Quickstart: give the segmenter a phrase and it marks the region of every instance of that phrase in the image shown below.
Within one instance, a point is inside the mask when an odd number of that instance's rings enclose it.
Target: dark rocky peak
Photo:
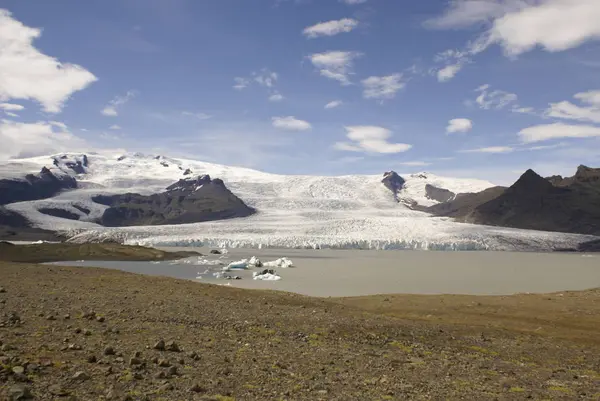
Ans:
[[[60,169],[66,172],[72,171],[76,174],[86,174],[89,164],[89,160],[86,154],[78,155],[71,155],[65,154],[63,155],[53,157],[53,164]]]
[[[555,186],[559,186],[563,184],[564,178],[560,175],[555,175],[548,177],[545,179]]]
[[[201,175],[196,178],[190,178],[182,179],[166,188],[166,190],[170,192],[175,191],[179,191],[190,192],[195,191],[208,184],[224,185],[222,180],[218,179],[211,180],[211,177],[207,174]]]
[[[427,198],[433,200],[443,203],[453,200],[457,195],[453,192],[446,189],[437,187],[426,183],[425,189]]]
[[[428,178],[428,174],[424,172],[419,173],[413,174],[410,176],[414,178],[426,179]]]
[[[118,156],[117,161],[122,161],[126,159],[127,157],[124,155],[123,155],[119,157]]]
[[[191,169],[187,168],[184,172],[183,175],[189,175],[193,173]]]
[[[43,167],[38,174],[27,174],[24,179],[20,178],[8,179],[0,179],[0,205],[17,202],[44,199],[51,197],[63,190],[77,188],[77,181],[73,177],[56,168],[54,172],[47,167]]]
[[[387,188],[396,196],[399,191],[401,190],[405,183],[404,179],[394,171],[390,171],[384,173],[382,182],[386,188]]]
[[[580,165],[577,169],[576,173],[574,177],[576,181],[581,182],[585,182],[587,183],[600,181],[600,168],[591,168],[584,165]]]
[[[550,190],[554,187],[552,183],[539,175],[531,169],[529,169],[509,188],[514,190],[533,191],[537,192],[540,191],[546,191]]]

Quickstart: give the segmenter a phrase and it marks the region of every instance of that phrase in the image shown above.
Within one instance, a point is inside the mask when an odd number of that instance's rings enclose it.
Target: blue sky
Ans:
[[[291,174],[333,174],[430,171],[441,174],[483,178],[506,184],[530,167],[544,174],[572,174],[578,164],[600,165],[600,26],[600,3],[595,0],[458,0],[454,1],[328,0],[206,0],[111,0],[44,2],[29,0],[4,0],[0,26],[0,54],[0,137],[7,144],[0,157],[18,157],[69,150],[106,148],[158,153]]]

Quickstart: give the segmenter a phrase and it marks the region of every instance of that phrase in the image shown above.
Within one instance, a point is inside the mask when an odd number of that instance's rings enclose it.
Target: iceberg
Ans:
[[[270,262],[266,262],[262,265],[265,267],[274,267],[285,268],[294,267],[293,262],[289,259],[285,257]]]

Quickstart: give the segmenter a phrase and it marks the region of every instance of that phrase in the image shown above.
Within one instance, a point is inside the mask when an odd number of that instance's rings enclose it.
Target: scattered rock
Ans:
[[[46,319],[47,320],[52,321],[56,320],[56,319],[54,315],[51,314],[47,316]]]
[[[0,348],[0,350],[4,352],[14,350],[16,349],[12,346],[8,344],[3,344]]]
[[[174,376],[178,375],[177,367],[173,366],[170,366],[167,371],[167,374],[170,376]]]
[[[124,362],[124,358],[122,357],[118,357],[114,360],[119,363],[123,363]]]
[[[129,361],[129,365],[141,365],[142,363],[141,359],[136,357],[131,357]]]
[[[12,372],[15,374],[23,374],[25,372],[25,368],[21,366],[15,366],[12,368]]]
[[[169,383],[165,383],[159,387],[159,391],[170,391],[174,389],[174,388],[173,384]]]
[[[68,314],[65,314],[63,317],[64,320],[68,320],[72,317]]]
[[[217,250],[212,250],[211,249],[210,254],[219,255],[223,254],[222,253],[221,251]]]
[[[168,360],[162,359],[160,361],[159,359],[158,365],[161,367],[170,367],[171,365],[171,364]]]
[[[197,361],[201,358],[200,357],[196,352],[192,352],[188,354],[189,358],[190,358],[195,361]]]
[[[165,349],[165,344],[164,340],[159,340],[154,346],[153,348],[156,350],[164,351]]]
[[[73,379],[76,380],[81,381],[85,381],[91,378],[90,377],[87,373],[86,373],[82,371],[78,371],[73,375]]]
[[[71,393],[70,392],[59,385],[55,384],[48,387],[48,392],[53,395],[61,397],[67,396]]]
[[[199,393],[206,392],[206,389],[201,386],[197,384],[194,384],[190,389],[191,392]]]
[[[94,355],[89,355],[87,358],[87,362],[90,363],[96,363],[97,361],[97,357]]]
[[[173,341],[168,341],[170,342],[167,342],[165,347],[167,351],[176,352],[181,352],[181,350],[178,345],[178,344]]]
[[[92,320],[96,318],[96,313],[94,311],[91,311],[83,313],[82,318],[90,320]]]
[[[80,334],[82,331],[82,329],[81,328],[77,328],[74,330],[76,334]]]
[[[111,330],[111,332],[115,334],[119,334],[120,332],[118,328],[114,327]]]
[[[115,355],[115,351],[113,347],[112,347],[109,346],[104,349],[103,353],[108,356]]]
[[[156,357],[155,357],[151,360],[154,364],[158,364],[159,363],[159,359]]]
[[[76,350],[80,350],[83,348],[79,345],[75,344],[70,344],[68,347],[68,349],[78,351]]]
[[[25,400],[32,399],[33,397],[30,390],[27,386],[21,385],[15,385],[11,387],[10,387],[8,391],[8,399],[11,401]]]
[[[92,333],[89,329],[85,329],[83,332],[84,335],[87,336],[91,336],[92,334]]]
[[[160,371],[158,372],[153,376],[157,379],[162,379],[166,378],[166,375],[164,371]]]
[[[105,317],[101,316],[98,316],[97,318],[96,316],[96,320],[99,322],[103,322],[105,321]]]
[[[0,287],[0,293],[6,293],[6,289],[4,287]]]

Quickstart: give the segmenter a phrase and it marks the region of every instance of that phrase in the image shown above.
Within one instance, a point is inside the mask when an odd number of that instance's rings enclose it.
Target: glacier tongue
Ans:
[[[395,200],[393,193],[382,184],[383,175],[313,176],[269,174],[245,168],[225,166],[197,161],[136,154],[96,154],[89,154],[84,164],[83,156],[59,155],[11,161],[9,167],[0,166],[0,174],[22,174],[58,160],[57,168],[74,170],[72,166],[84,168],[85,174],[78,174],[79,189],[62,193],[51,199],[6,205],[11,209],[23,214],[37,227],[71,233],[73,242],[94,241],[116,241],[132,244],[160,246],[188,246],[282,248],[418,249],[423,250],[548,250],[573,247],[591,238],[585,236],[499,228],[456,223],[448,219],[432,217],[425,213],[414,211]],[[232,192],[258,211],[256,215],[244,218],[184,225],[140,227],[104,228],[95,223],[106,207],[91,201],[93,195],[132,192],[144,194],[160,192],[182,178],[204,175],[222,179]],[[426,197],[426,184],[458,193],[478,192],[493,185],[487,181],[442,177],[427,173],[400,175],[405,182],[397,197],[409,202],[427,206],[437,202]],[[61,208],[79,216],[79,220],[69,220],[46,215],[39,212],[44,207]]]

